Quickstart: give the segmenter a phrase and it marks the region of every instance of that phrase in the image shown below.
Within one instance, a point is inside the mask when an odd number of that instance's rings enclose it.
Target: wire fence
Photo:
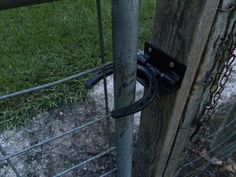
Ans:
[[[236,151],[236,114],[235,110],[236,106],[236,99],[232,97],[228,102],[219,104],[227,82],[230,78],[232,72],[235,72],[236,54],[236,42],[230,35],[235,36],[234,27],[232,32],[233,33],[223,39],[216,55],[216,62],[211,70],[212,71],[216,70],[216,73],[211,82],[205,88],[209,87],[210,93],[207,100],[203,105],[202,111],[198,118],[201,126],[196,129],[191,138],[192,142],[190,146],[185,149],[184,157],[180,158],[179,161],[181,165],[174,177],[179,177],[183,176],[188,177],[216,177],[214,176],[227,177],[236,173],[236,161],[234,159]],[[233,166],[230,170],[228,166]]]
[[[212,141],[212,138],[216,136],[216,135],[225,131],[229,128],[231,128],[236,125],[236,116],[234,119],[227,124],[223,126],[219,127],[219,129],[206,137],[202,139],[200,144],[195,144],[192,147],[188,148],[186,152],[184,157],[179,160],[180,161],[184,162],[174,177],[178,177],[182,176],[189,177],[208,176],[216,176],[216,174],[211,172],[211,169],[208,169],[208,167],[213,166],[224,169],[222,168],[227,165],[222,163],[224,162],[222,161],[229,157],[235,152],[236,148],[236,131],[232,130],[235,131],[229,136],[215,146],[209,149],[207,149],[208,144]],[[201,150],[206,151],[207,152],[203,153],[198,151],[199,149]],[[232,103],[227,105],[228,106],[232,105]],[[198,150],[193,151],[194,149],[198,149]],[[184,172],[188,170],[188,173]],[[217,171],[219,170],[218,168]]]
[[[106,130],[108,145],[108,149],[71,167],[60,172],[53,176],[56,177],[62,176],[68,173],[102,157],[108,154],[109,155],[110,163],[112,162],[111,152],[115,150],[115,148],[111,146],[111,140],[109,120],[110,116],[108,102],[108,98],[106,76],[104,71],[103,81],[105,100],[104,99],[105,105],[105,115],[101,117],[74,128],[52,137],[44,140],[33,145],[26,147],[22,149],[19,149],[12,153],[8,154],[6,152],[2,145],[0,143],[0,152],[2,155],[0,162],[6,162],[11,168],[17,177],[22,177],[21,173],[17,169],[11,159],[19,156],[26,155],[34,149],[36,149],[46,144],[48,144],[63,138],[70,135],[75,134],[95,124],[99,124],[106,119]],[[0,96],[0,101],[6,101],[13,98],[36,92],[52,87],[59,85],[72,80],[80,78],[94,72],[103,70],[107,67],[111,67],[112,63],[105,63],[104,55],[105,51],[104,42],[102,13],[101,4],[100,0],[96,0],[96,1],[98,28],[100,51],[101,65],[99,66],[76,74],[56,81],[30,88],[20,91]],[[4,5],[2,9],[12,8],[21,6],[38,3],[33,1],[28,1],[22,4],[15,4],[11,1],[9,5],[6,3],[6,8]],[[101,175],[101,177],[109,176],[113,174],[116,170],[116,168],[112,168],[111,164],[108,170],[108,171]],[[50,1],[41,1],[44,2],[51,2]]]
[[[184,163],[179,169],[175,176],[176,177],[180,176],[195,177],[201,176],[202,174],[206,174],[208,176],[215,176],[210,169],[209,171],[209,166],[214,165],[222,166],[222,164],[217,164],[216,159],[220,163],[220,159],[226,157],[224,152],[235,152],[236,146],[236,132],[234,131],[233,133],[218,144],[211,148],[203,154],[197,150],[193,151],[193,149],[204,148],[204,143],[208,143],[218,134],[223,132],[236,123],[236,119],[235,118],[225,124],[201,139],[201,143],[199,144],[195,143],[191,149],[187,149],[184,157],[179,160]],[[33,150],[45,145],[79,132],[93,125],[98,124],[105,120],[106,122],[106,130],[108,149],[97,154],[56,174],[53,176],[56,177],[63,176],[87,164],[99,159],[108,154],[110,163],[114,162],[113,161],[111,153],[116,149],[112,146],[112,142],[110,128],[110,112],[108,102],[108,91],[105,71],[103,74],[104,100],[105,104],[105,115],[78,126],[74,128],[42,141],[24,148],[8,154],[2,145],[0,143],[0,153],[3,155],[0,158],[0,162],[6,162],[11,168],[17,177],[22,177],[21,173],[17,169],[12,160],[13,158],[26,155]],[[99,71],[104,71],[112,65],[112,63],[105,63],[105,58],[104,35],[101,4],[100,0],[96,0],[97,14],[98,28],[100,52],[101,64],[100,66],[93,68],[59,80],[27,89],[20,91],[0,96],[0,101],[6,101],[13,98],[40,91],[44,89],[50,88],[87,75]],[[233,44],[231,51],[232,55],[229,61],[223,63],[227,71],[222,71],[222,61],[220,61],[218,75],[214,82],[219,86],[216,90],[212,89],[209,102],[210,103],[214,105],[209,107],[213,109],[213,111],[208,111],[214,113],[221,94],[228,79],[228,77],[233,69],[229,66],[235,61],[236,55],[233,51],[235,51],[235,44]],[[110,164],[108,171],[99,176],[101,177],[110,176],[117,170]],[[230,107],[233,103],[229,103],[224,107]],[[186,173],[186,169],[188,169],[191,168],[191,172]],[[205,111],[202,115],[205,121]],[[224,12],[228,10],[220,9]],[[217,55],[222,56],[222,53]],[[203,118],[198,120],[203,121]],[[207,110],[207,103],[206,108]]]

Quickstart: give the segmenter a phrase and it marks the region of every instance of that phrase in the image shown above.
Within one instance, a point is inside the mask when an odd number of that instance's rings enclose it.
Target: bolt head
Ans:
[[[173,62],[170,62],[169,65],[172,69],[175,65]]]

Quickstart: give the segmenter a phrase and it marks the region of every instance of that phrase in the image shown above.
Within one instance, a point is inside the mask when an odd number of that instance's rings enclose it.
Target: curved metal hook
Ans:
[[[146,86],[147,90],[144,96],[139,100],[128,106],[112,111],[111,116],[115,118],[119,118],[135,113],[140,111],[146,107],[151,104],[155,97],[159,94],[158,91],[158,83],[156,77],[152,74],[146,69],[143,66],[139,65],[138,65],[137,76],[139,78],[143,81],[143,80],[148,82]],[[146,78],[145,80],[143,79]]]
[[[139,100],[128,106],[112,111],[111,115],[115,118],[120,118],[137,112],[143,109],[149,105],[150,105],[154,98],[159,94],[158,89],[158,83],[157,79],[153,73],[150,73],[153,71],[148,70],[144,67],[140,65],[138,65],[137,72],[137,81],[141,83],[147,90],[145,93],[145,95]],[[85,87],[88,89],[92,88],[95,85],[103,78],[103,71],[99,71],[97,74],[85,83]],[[107,68],[105,68],[105,75],[108,76],[112,74],[113,74],[113,67],[112,65]]]

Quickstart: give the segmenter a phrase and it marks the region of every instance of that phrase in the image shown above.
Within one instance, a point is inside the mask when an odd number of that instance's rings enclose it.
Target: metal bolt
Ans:
[[[149,54],[150,53],[152,52],[152,48],[150,46],[148,49]]]
[[[170,62],[169,65],[172,69],[175,65],[173,62]]]

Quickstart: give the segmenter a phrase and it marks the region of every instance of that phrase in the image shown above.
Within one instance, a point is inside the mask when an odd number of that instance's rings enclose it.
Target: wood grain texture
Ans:
[[[156,10],[152,42],[156,47],[160,48],[181,62],[187,65],[187,71],[180,90],[176,93],[173,93],[166,96],[162,96],[160,100],[156,100],[151,106],[142,112],[139,136],[135,162],[135,177],[159,177],[163,176],[164,172],[176,134],[188,97],[192,84],[202,56],[215,15],[219,0],[158,0],[156,6]]]
[[[228,40],[228,37],[232,36],[232,42],[234,35],[236,37],[236,11],[227,12],[223,12],[218,9],[215,19],[206,45],[204,51],[199,67],[186,104],[182,118],[182,123],[178,131],[176,138],[168,164],[165,171],[165,176],[167,177],[175,175],[179,166],[181,165],[184,154],[184,149],[188,146],[190,142],[190,138],[191,134],[196,127],[196,121],[202,108],[202,106],[205,102],[207,97],[206,97],[209,93],[209,89],[211,85],[207,87],[203,84],[209,82],[209,74],[211,71],[211,76],[215,78],[216,71],[211,69],[214,67],[214,63],[221,59],[216,57],[217,50],[220,50],[222,41]],[[222,1],[221,2],[221,8],[227,9],[235,0]],[[224,60],[228,60],[229,56],[229,52],[223,52]],[[227,45],[231,45],[231,40]],[[230,49],[230,46],[226,47]]]

